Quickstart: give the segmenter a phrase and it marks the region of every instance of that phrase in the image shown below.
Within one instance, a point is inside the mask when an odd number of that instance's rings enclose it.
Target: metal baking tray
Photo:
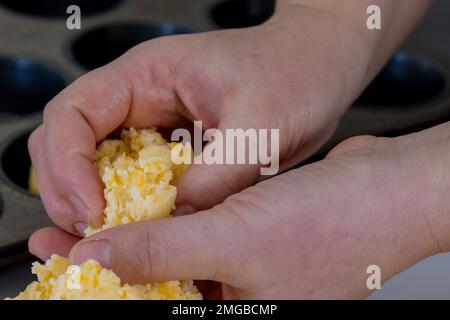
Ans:
[[[179,33],[199,32],[224,28],[245,27],[260,24],[269,18],[274,10],[274,0],[198,0],[194,1],[176,0],[61,0],[57,1],[49,0],[0,0],[0,222],[0,266],[26,257],[26,242],[32,232],[42,227],[51,225],[39,198],[27,191],[27,185],[30,161],[27,149],[27,140],[30,132],[41,122],[42,110],[50,99],[79,76],[114,59],[133,45],[155,37]],[[398,52],[371,86],[344,116],[336,132],[327,144],[318,153],[319,157],[344,138],[360,134],[392,135],[410,132],[446,121],[450,118],[450,40],[444,30],[450,30],[450,23],[442,12],[450,12],[450,1],[438,0],[420,27]],[[81,7],[82,21],[82,30],[68,30],[66,26],[66,7],[75,3]]]

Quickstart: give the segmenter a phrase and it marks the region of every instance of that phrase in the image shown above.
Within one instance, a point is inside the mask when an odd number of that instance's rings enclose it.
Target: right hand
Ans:
[[[297,163],[315,151],[332,133],[342,112],[360,90],[363,75],[356,72],[348,74],[347,67],[356,60],[363,60],[361,56],[349,51],[346,44],[354,40],[355,34],[345,29],[340,32],[335,32],[333,16],[326,16],[318,10],[304,8],[302,26],[309,32],[297,31],[291,12],[281,11],[267,24],[252,28],[167,37],[149,41],[137,46],[115,61],[80,78],[54,98],[45,108],[43,124],[31,135],[29,145],[32,161],[35,166],[42,199],[50,217],[58,226],[71,233],[80,235],[87,224],[97,228],[102,222],[102,211],[104,207],[102,188],[93,160],[97,143],[120,126],[173,128],[187,126],[192,120],[202,120],[204,128],[280,128],[280,159],[282,170]],[[190,212],[209,208],[231,195],[255,183],[259,177],[259,167],[252,165],[192,165],[178,182],[177,204],[179,211]],[[320,43],[311,39],[311,34],[320,39]]]

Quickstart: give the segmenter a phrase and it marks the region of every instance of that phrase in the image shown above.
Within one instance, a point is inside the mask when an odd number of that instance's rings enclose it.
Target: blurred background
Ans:
[[[0,298],[15,295],[31,281],[30,264],[34,259],[27,254],[26,240],[35,229],[51,224],[39,199],[28,191],[28,180],[30,161],[26,146],[28,135],[41,121],[41,112],[46,103],[61,90],[82,74],[110,62],[136,44],[159,36],[231,28],[242,28],[260,24],[270,18],[274,11],[275,0],[70,0],[0,0],[0,239]],[[362,134],[393,136],[417,131],[450,120],[450,0],[435,0],[433,6],[417,29],[394,56],[379,75],[344,116],[334,136],[310,161],[318,160],[333,146],[347,137]],[[372,295],[370,299],[450,299],[450,254],[442,254],[423,261],[393,279]],[[81,9],[81,30],[69,30],[66,26],[67,6],[77,4]]]

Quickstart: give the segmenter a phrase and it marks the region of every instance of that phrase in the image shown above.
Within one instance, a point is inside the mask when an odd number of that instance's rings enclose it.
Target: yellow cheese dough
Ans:
[[[181,174],[183,166],[175,165],[171,160],[171,149],[175,145],[167,143],[163,137],[154,129],[140,130],[131,129],[122,131],[121,140],[107,140],[98,146],[95,162],[99,173],[105,187],[104,192],[106,203],[104,225],[99,229],[88,228],[85,232],[87,236],[97,232],[115,226],[144,220],[166,218],[175,208],[176,188],[172,183],[177,177],[174,173]]]
[[[28,184],[29,186],[29,191],[34,194],[37,195],[39,195],[39,191],[37,181],[35,170],[33,166],[30,167],[29,180]]]
[[[179,300],[194,299],[201,299],[201,296],[192,281],[171,281],[167,282],[141,285],[121,285],[120,280],[115,273],[110,270],[102,268],[99,263],[93,260],[89,260],[80,265],[79,282],[73,282],[77,279],[78,275],[72,271],[68,271],[69,263],[67,258],[54,255],[43,265],[37,262],[33,263],[32,272],[38,276],[38,281],[33,282],[20,294],[14,299],[29,300],[78,300],[91,299],[114,300],[118,299],[125,300],[164,300],[175,299]],[[73,283],[79,283],[79,288],[75,287]]]
[[[100,144],[97,150],[95,161],[98,171],[104,185],[104,195],[106,202],[104,223],[100,229],[88,228],[85,234],[90,235],[97,232],[117,225],[152,219],[169,218],[171,211],[175,208],[176,188],[173,184],[174,180],[182,173],[187,165],[174,165],[171,160],[171,150],[177,144],[167,142],[154,128],[139,130],[131,129],[122,131],[121,140],[107,140]],[[154,300],[173,299],[201,299],[202,297],[192,281],[177,281],[131,286],[127,284],[122,285],[119,278],[115,275],[113,271],[102,268],[98,262],[90,260],[80,265],[76,275],[80,288],[68,285],[74,280],[73,266],[69,266],[69,259],[54,255],[43,265],[37,262],[33,263],[32,272],[37,275],[38,280],[33,282],[20,294],[15,299],[128,299],[150,299]],[[33,168],[30,177],[30,191],[34,189],[38,192]]]

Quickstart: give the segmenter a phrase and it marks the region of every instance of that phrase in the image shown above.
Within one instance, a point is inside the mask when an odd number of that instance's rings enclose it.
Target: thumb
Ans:
[[[125,225],[109,229],[82,240],[72,248],[69,256],[72,263],[79,264],[89,259],[94,259],[98,261],[106,268],[111,269],[126,283],[145,283],[175,280],[213,280],[233,285],[232,276],[243,264],[239,255],[236,248],[242,248],[242,245],[237,245],[239,234],[246,234],[236,229],[236,222],[226,214],[218,214],[216,209],[214,214],[204,212],[190,215],[155,221],[148,221]]]

